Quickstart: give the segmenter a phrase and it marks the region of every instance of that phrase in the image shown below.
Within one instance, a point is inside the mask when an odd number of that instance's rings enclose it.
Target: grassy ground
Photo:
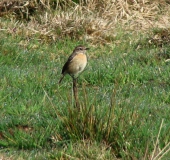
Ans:
[[[170,46],[168,45],[161,48],[154,45],[148,46],[139,41],[130,45],[128,39],[132,39],[133,37],[121,35],[120,39],[128,38],[127,40],[118,45],[92,47],[88,54],[89,60],[88,65],[84,73],[80,76],[79,83],[79,97],[82,108],[80,112],[73,107],[71,85],[71,78],[67,75],[61,85],[58,85],[61,69],[64,62],[75,46],[79,44],[85,44],[85,42],[75,42],[68,39],[51,44],[41,43],[37,38],[26,40],[21,36],[7,34],[3,31],[0,36],[4,38],[0,40],[1,51],[0,66],[1,64],[0,77],[1,88],[0,93],[1,96],[0,103],[1,110],[0,115],[1,119],[0,124],[0,138],[1,154],[14,159],[27,157],[27,159],[40,159],[45,156],[48,159],[73,159],[77,158],[84,159],[111,159],[114,157],[126,159],[137,158],[151,159],[154,150],[156,155],[167,145],[170,140],[169,129],[170,131],[170,89],[169,74],[170,70],[168,61]],[[170,154],[166,154],[164,159],[168,159]],[[158,145],[155,147],[156,140],[158,138]],[[27,41],[26,45],[22,45],[23,41]],[[140,49],[137,48],[140,43]]]
[[[137,12],[139,5],[143,5],[144,10],[141,15],[147,17],[145,11],[151,15],[152,8],[157,13],[158,8],[154,6],[159,2],[155,0],[150,11],[147,2],[128,1],[128,3],[116,4],[117,10],[122,12],[120,19],[124,22],[119,26],[114,23],[104,26],[102,20],[111,21],[110,17],[114,16],[113,8],[107,8],[108,4],[100,3],[109,11],[103,13],[102,18],[97,11],[97,16],[92,14],[94,10],[88,11],[94,8],[94,4],[88,5],[88,10],[84,10],[83,6],[77,6],[73,13],[69,14],[61,13],[50,14],[49,11],[44,14],[36,14],[35,18],[30,19],[25,22],[11,17],[5,12],[5,17],[0,19],[0,108],[0,159],[102,159],[144,159],[155,160],[159,159],[168,160],[170,156],[170,83],[169,79],[170,67],[170,48],[169,41],[170,39],[169,28],[153,28],[147,31],[142,30],[143,24],[140,31],[127,29],[127,23],[130,25],[136,24],[127,16]],[[70,77],[66,76],[60,86],[58,83],[61,73],[62,66],[74,48],[74,47],[80,44],[90,47],[88,53],[88,65],[79,78],[79,99],[81,106],[80,110],[74,108],[74,102],[72,92],[72,82]],[[142,19],[139,15],[135,28],[140,25],[138,23]],[[93,18],[94,25],[89,21],[88,17]],[[21,10],[19,15],[22,16],[26,13]],[[128,17],[128,22],[127,20],[125,25],[124,15]],[[82,30],[81,25],[88,30]],[[88,12],[89,15],[85,16],[84,12]],[[74,13],[78,17],[74,20]],[[98,6],[100,1],[95,0]],[[45,8],[49,9],[48,4]],[[81,26],[77,25],[79,21]],[[125,11],[121,9],[125,7]]]

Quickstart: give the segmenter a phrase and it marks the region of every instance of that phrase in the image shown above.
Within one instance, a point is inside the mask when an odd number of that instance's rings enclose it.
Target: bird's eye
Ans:
[[[82,48],[79,48],[79,50],[82,50]]]

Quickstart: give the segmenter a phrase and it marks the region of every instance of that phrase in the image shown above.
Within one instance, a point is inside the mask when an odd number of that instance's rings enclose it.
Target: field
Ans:
[[[44,1],[31,0],[28,4],[18,0],[9,1],[3,0],[0,4],[0,96],[0,160],[45,159],[102,159],[100,160],[113,159],[118,160],[123,159],[128,160],[132,159],[155,160],[168,160],[170,156],[170,25],[170,16],[169,1],[161,1],[155,0],[151,2],[144,1],[114,1],[116,2],[98,0],[90,1],[70,1],[67,5],[64,0]],[[80,109],[75,108],[72,90],[72,80],[70,76],[66,76],[63,80],[61,84],[57,84],[60,78],[63,65],[75,47],[75,46],[82,44],[90,48],[87,54],[88,58],[88,64],[85,70],[80,76],[78,82],[78,94],[80,105]]]

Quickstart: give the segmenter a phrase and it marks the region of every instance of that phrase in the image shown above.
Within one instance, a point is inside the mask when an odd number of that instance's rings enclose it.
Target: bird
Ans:
[[[74,79],[72,80],[76,80],[81,72],[84,70],[87,64],[87,58],[86,51],[90,49],[82,45],[78,45],[80,46],[76,46],[72,53],[69,57],[65,64],[64,65],[62,69],[61,75],[62,73],[62,75],[59,81],[60,84],[66,74],[68,74]]]

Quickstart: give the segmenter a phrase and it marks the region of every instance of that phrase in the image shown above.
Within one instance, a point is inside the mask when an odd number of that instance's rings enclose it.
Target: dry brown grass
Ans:
[[[4,16],[9,18],[16,22],[16,20],[20,20],[16,23],[13,23],[12,30],[14,27],[16,33],[24,32],[26,36],[31,36],[35,34],[39,34],[42,39],[54,40],[63,38],[68,36],[69,37],[80,40],[83,39],[94,44],[99,43],[105,44],[110,42],[114,39],[117,34],[117,28],[122,27],[125,31],[136,32],[146,32],[151,29],[155,28],[168,29],[169,31],[170,25],[170,1],[168,0],[120,0],[80,0],[79,4],[75,3],[70,0],[66,4],[64,0],[53,1],[51,0],[40,0],[42,1],[34,0],[27,1],[15,0],[3,0],[0,4],[0,16]],[[1,28],[6,27],[2,25]],[[12,29],[9,27],[8,31]]]

